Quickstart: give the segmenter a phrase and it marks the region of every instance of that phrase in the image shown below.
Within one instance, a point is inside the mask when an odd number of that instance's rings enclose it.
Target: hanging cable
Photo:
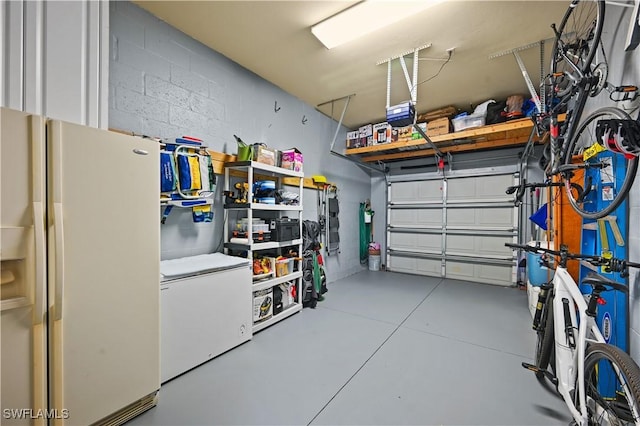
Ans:
[[[436,73],[432,76],[416,84],[415,87],[416,87],[429,81],[437,77],[441,72],[445,65],[447,65],[450,61],[452,57],[452,51],[448,51],[448,57],[445,62],[444,62]]]

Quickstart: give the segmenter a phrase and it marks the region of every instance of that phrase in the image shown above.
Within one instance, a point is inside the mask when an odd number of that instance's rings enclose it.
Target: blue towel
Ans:
[[[179,176],[180,188],[182,191],[186,191],[191,190],[191,175],[188,156],[184,155],[178,155],[177,157]]]
[[[161,152],[160,157],[160,166],[161,192],[171,192],[175,190],[176,186],[175,171],[173,157],[170,153]]]

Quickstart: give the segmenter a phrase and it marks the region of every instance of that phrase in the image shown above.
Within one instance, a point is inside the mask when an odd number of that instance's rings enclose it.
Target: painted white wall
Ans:
[[[95,127],[107,128],[108,44],[108,2],[87,0],[73,1],[23,1],[0,1],[0,105],[6,107],[52,118]]]
[[[277,149],[298,148],[303,152],[305,176],[324,175],[339,187],[341,254],[326,259],[328,280],[333,281],[364,269],[359,263],[358,216],[359,203],[370,197],[370,175],[348,161],[330,154],[329,148],[338,124],[303,102],[223,56],[189,37],[130,2],[110,2],[110,80],[109,127],[165,138],[189,135],[201,138],[212,150],[230,153],[236,153],[235,133],[248,143],[263,142]],[[162,259],[169,259],[221,250],[224,211],[221,206],[222,175],[219,178],[213,223],[193,223],[190,210],[174,208],[165,225],[161,227]],[[305,190],[303,218],[317,220],[317,199],[315,190]],[[341,147],[346,136],[346,128],[341,128],[337,137]],[[274,109],[276,101],[280,111]]]

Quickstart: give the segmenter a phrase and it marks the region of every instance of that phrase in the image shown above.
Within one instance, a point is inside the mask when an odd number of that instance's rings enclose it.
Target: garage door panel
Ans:
[[[447,209],[447,226],[468,226],[475,225],[476,220],[473,211],[477,209],[467,208],[469,209]]]
[[[442,184],[440,180],[428,180],[426,181],[404,182],[394,183],[390,192],[391,197],[390,201],[398,203],[405,202],[425,201],[426,202],[442,200]]]
[[[476,198],[476,194],[477,190],[475,180],[474,178],[462,178],[460,179],[452,179],[447,181],[447,200],[460,200],[468,198]]]
[[[417,266],[416,261],[418,259],[413,258],[391,255],[389,262],[388,269],[397,272],[403,272],[415,274],[417,270]]]
[[[440,227],[442,222],[442,209],[392,209],[390,216],[390,224],[396,226],[410,227],[419,226],[436,226]]]
[[[398,183],[394,183],[390,192],[392,202],[413,201],[417,199],[418,193],[418,187],[417,182],[400,182]]]
[[[388,269],[395,272],[402,272],[406,273],[441,277],[441,260],[415,258],[393,255],[391,254]]]
[[[426,251],[439,253],[441,250],[441,243],[442,237],[438,234],[429,234],[403,233],[397,232],[390,234],[390,247],[394,249],[411,251],[416,250]]]
[[[417,182],[418,186],[418,199],[428,201],[439,201],[443,199],[442,190],[442,182],[439,180],[433,180],[431,181],[425,181]]]
[[[450,200],[462,200],[466,198],[500,198],[505,197],[505,189],[513,184],[513,176],[509,175],[496,175],[494,176],[485,176],[449,179],[447,182],[447,198]]]
[[[476,212],[477,224],[483,226],[505,226],[505,224],[513,224],[514,218],[514,208],[485,208],[483,209],[475,209],[479,211]]]
[[[418,212],[417,210],[407,209],[394,209],[390,211],[389,223],[392,225],[403,226],[413,226],[417,222]]]
[[[513,208],[498,207],[494,208],[473,208],[452,208],[447,210],[447,226],[462,226],[503,227],[507,225],[513,226],[513,218],[514,212]]]
[[[463,262],[447,261],[446,264],[447,277],[450,278],[496,285],[507,286],[512,285],[512,268],[509,266],[475,264]]]
[[[416,264],[418,272],[424,275],[441,277],[442,264],[441,260],[431,259],[416,259]]]
[[[501,258],[510,258],[513,252],[503,244],[513,241],[513,237],[497,236],[484,236],[462,235],[447,235],[446,240],[446,253],[462,253],[470,255],[489,256]]]

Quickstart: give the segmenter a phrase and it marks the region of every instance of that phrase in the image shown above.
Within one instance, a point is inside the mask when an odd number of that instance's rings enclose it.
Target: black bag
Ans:
[[[303,220],[303,249],[302,247],[303,253],[308,250],[318,250],[320,247],[319,239],[321,230],[318,222],[307,220]]]
[[[506,101],[500,101],[491,103],[487,106],[486,117],[485,123],[488,125],[493,124],[504,122],[507,120],[505,108],[506,108]]]

